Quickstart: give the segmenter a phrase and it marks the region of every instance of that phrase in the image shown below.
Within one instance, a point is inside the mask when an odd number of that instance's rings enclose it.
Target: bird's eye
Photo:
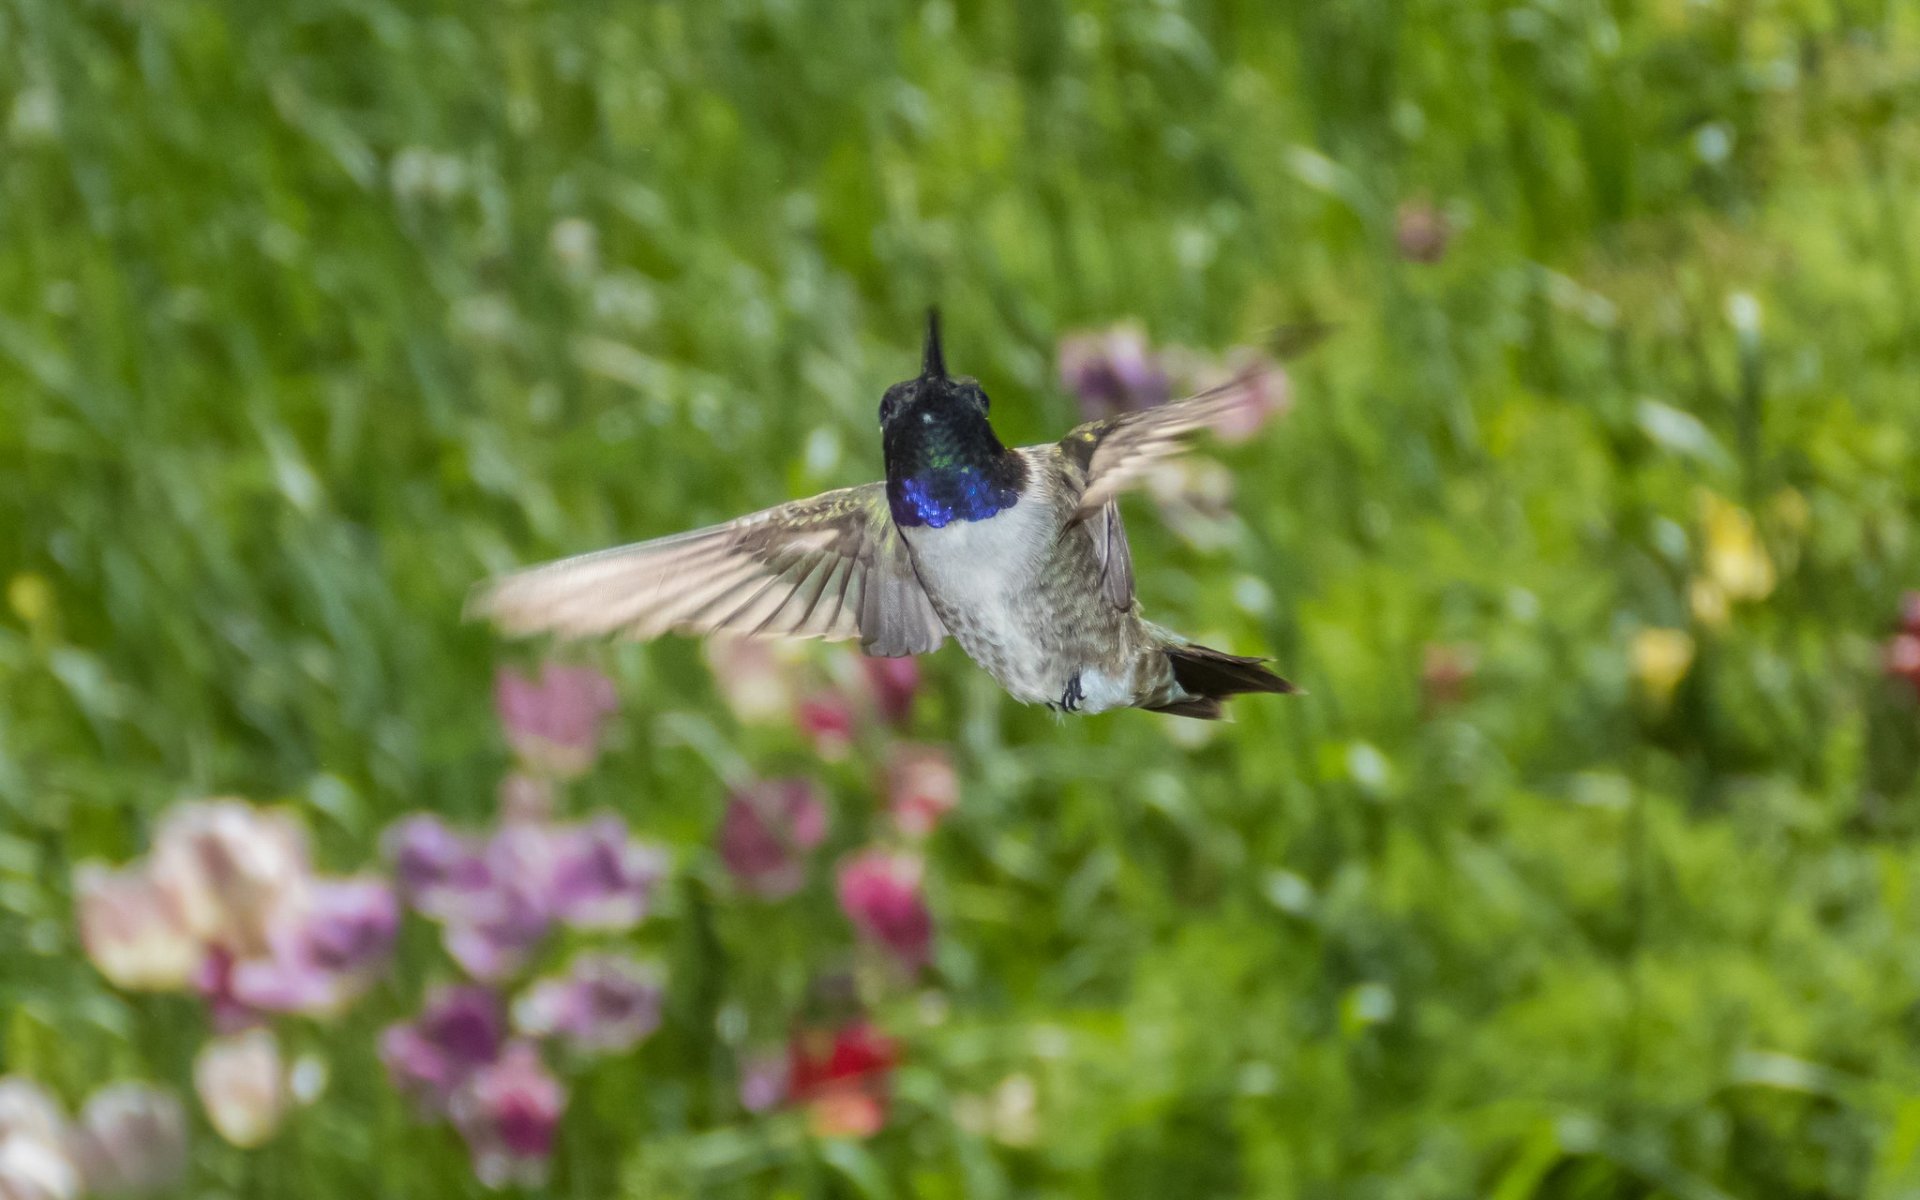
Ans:
[[[895,387],[888,390],[884,395],[879,410],[879,422],[884,425],[890,422],[902,399],[902,389]]]

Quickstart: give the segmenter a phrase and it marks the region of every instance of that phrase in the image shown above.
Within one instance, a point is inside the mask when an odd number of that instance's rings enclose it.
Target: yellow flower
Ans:
[[[1669,703],[1680,682],[1685,678],[1693,662],[1695,649],[1692,637],[1682,630],[1667,628],[1648,628],[1635,633],[1631,648],[1631,656],[1633,673],[1646,699],[1655,706],[1663,708]]]
[[[1770,594],[1776,583],[1774,566],[1761,542],[1753,519],[1745,510],[1704,489],[1701,493],[1701,510],[1704,529],[1704,561],[1706,576],[1731,601],[1759,601]]]

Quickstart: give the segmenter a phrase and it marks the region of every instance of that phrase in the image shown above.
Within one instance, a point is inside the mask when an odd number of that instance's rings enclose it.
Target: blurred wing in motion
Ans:
[[[609,634],[645,640],[669,633],[841,639],[858,638],[869,655],[900,656],[931,651],[945,638],[945,630],[922,589],[904,543],[891,519],[882,483],[872,483],[785,504],[704,529],[565,559],[483,584],[468,605],[468,615],[486,618],[513,635],[549,632],[569,639]]]
[[[1059,444],[1068,462],[1081,468],[1085,480],[1076,515],[1083,520],[1093,516],[1120,492],[1139,482],[1154,463],[1181,453],[1194,432],[1216,426],[1253,399],[1250,390],[1238,380],[1178,402],[1087,423],[1073,429]]]

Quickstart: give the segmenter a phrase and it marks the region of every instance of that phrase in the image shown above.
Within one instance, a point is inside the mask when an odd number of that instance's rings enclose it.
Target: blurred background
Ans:
[[[0,1195],[755,1197],[1896,1197],[1920,1194],[1920,461],[1920,9],[1892,0],[1081,0],[590,4],[537,0],[3,0],[0,37]],[[1130,712],[1064,722],[1012,703],[952,645],[916,664],[868,664],[845,648],[509,645],[459,618],[469,586],[499,569],[682,529],[878,474],[877,397],[916,368],[924,308],[946,313],[949,362],[984,382],[1007,441],[1052,440],[1076,421],[1239,373],[1262,388],[1264,424],[1211,444],[1127,502],[1146,611],[1214,646],[1268,655],[1308,696],[1242,699],[1220,727]]]

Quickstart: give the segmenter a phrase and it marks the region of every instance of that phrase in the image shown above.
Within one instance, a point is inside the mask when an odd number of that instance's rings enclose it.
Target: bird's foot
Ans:
[[[1070,713],[1077,712],[1084,698],[1080,673],[1076,673],[1069,680],[1058,704],[1060,710]]]

